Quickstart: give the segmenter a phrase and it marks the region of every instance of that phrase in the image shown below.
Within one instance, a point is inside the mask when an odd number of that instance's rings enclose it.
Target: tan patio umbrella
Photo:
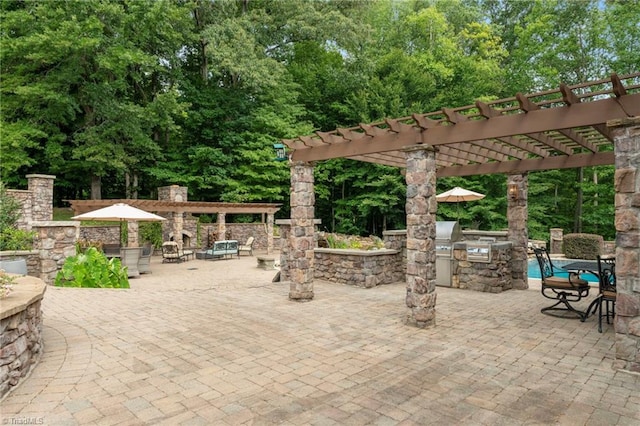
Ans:
[[[467,201],[473,201],[481,199],[485,197],[485,195],[459,187],[456,187],[452,189],[435,196],[438,202],[445,202],[458,203],[457,210],[458,216],[458,220],[460,216],[459,211],[459,203]]]
[[[124,203],[118,203],[93,211],[85,213],[72,217],[75,220],[89,220],[112,221],[116,221],[120,222],[120,234],[122,237],[122,227],[124,223],[130,220],[135,221],[162,221],[166,220],[165,218],[155,214],[147,212]]]

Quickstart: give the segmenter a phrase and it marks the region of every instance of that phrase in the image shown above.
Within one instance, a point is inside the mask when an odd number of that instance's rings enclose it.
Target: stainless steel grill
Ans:
[[[491,244],[495,243],[496,239],[491,237],[480,237],[477,241],[467,242],[467,260],[473,262],[487,263],[491,262]]]
[[[435,241],[436,261],[436,285],[450,287],[452,283],[453,243],[462,239],[462,233],[458,221],[440,221],[436,223],[436,237]]]

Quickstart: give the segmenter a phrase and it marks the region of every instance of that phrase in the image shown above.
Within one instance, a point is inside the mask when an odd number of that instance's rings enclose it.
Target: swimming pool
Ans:
[[[528,260],[528,277],[532,278],[541,279],[540,270],[538,265],[536,258]],[[562,266],[577,260],[573,259],[554,259],[553,264],[558,268],[562,268]],[[586,280],[592,283],[598,283],[598,278],[592,274],[588,273],[582,273],[581,278]],[[559,273],[554,274],[560,277],[568,277],[568,272],[563,271]]]

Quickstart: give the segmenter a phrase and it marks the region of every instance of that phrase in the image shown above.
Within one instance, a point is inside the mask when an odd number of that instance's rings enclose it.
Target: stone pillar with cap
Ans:
[[[407,228],[406,304],[409,309],[406,318],[406,324],[414,325],[420,328],[425,328],[436,324],[436,298],[435,247],[437,202],[436,201],[436,151],[431,145],[414,145],[405,148],[407,165],[405,178],[407,186],[406,204]]]

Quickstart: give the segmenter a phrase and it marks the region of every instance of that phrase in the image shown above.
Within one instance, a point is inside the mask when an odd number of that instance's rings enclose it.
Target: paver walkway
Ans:
[[[2,424],[89,425],[274,425],[509,425],[534,424],[599,425],[640,425],[640,376],[612,370],[613,331],[610,325],[600,334],[594,317],[584,322],[541,315],[539,309],[547,304],[537,289],[491,294],[438,287],[437,327],[423,330],[403,325],[405,284],[399,283],[366,290],[316,280],[314,301],[306,303],[289,302],[287,285],[270,282],[276,272],[257,269],[255,257],[215,261],[193,260],[180,264],[159,264],[159,257],[152,260],[152,274],[131,280],[131,290],[48,288],[43,301],[45,353],[29,378],[1,402]]]

